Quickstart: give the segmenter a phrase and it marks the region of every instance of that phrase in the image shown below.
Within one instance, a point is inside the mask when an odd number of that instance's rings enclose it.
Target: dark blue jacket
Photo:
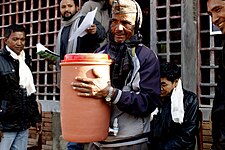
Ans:
[[[160,103],[159,99],[160,89],[160,76],[159,61],[155,53],[150,49],[142,44],[141,43],[128,51],[131,60],[132,68],[129,72],[124,84],[122,88],[117,88],[118,92],[112,99],[112,106],[110,122],[110,127],[113,127],[113,124],[116,118],[118,119],[118,132],[117,136],[112,136],[110,135],[106,141],[106,145],[113,141],[119,143],[119,146],[123,146],[147,142],[146,136],[149,131],[150,133],[150,114],[156,107]],[[97,51],[100,53],[109,53],[109,44],[104,46]],[[113,80],[111,77],[111,83]],[[111,67],[111,72],[113,71]],[[110,146],[113,147],[113,145]]]

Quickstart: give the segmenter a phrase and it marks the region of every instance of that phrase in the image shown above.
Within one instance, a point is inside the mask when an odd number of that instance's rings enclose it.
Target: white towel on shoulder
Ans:
[[[183,123],[184,113],[183,96],[184,98],[182,86],[181,79],[179,79],[178,82],[177,87],[173,89],[173,91],[171,97],[171,110],[172,120],[177,123]]]
[[[6,47],[6,48],[10,53],[13,58],[19,61],[19,78],[20,76],[19,85],[20,85],[26,88],[27,92],[27,94],[28,96],[35,92],[36,92],[35,86],[33,80],[33,78],[30,68],[26,65],[25,60],[25,52],[23,51],[20,52],[20,55],[18,55],[7,46]]]

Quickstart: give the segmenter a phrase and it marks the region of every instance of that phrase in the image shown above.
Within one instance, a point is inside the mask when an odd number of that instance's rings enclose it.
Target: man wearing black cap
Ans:
[[[98,98],[105,98],[105,102],[110,104],[111,108],[110,128],[111,128],[108,138],[104,141],[102,141],[91,143],[89,149],[95,150],[99,149],[103,150],[107,149],[108,150],[128,150],[132,149],[139,150],[147,150],[148,136],[150,129],[150,115],[159,103],[160,85],[160,76],[159,61],[155,53],[147,47],[141,44],[141,36],[139,33],[142,21],[142,12],[137,2],[133,0],[114,0],[112,7],[111,21],[110,19],[109,42],[98,50],[99,53],[104,53],[109,54],[113,62],[110,68],[110,82],[105,81],[102,77],[103,75],[96,71],[92,71],[96,78],[96,79],[76,77],[76,81],[71,84],[74,90],[78,91],[78,95],[87,97]]]

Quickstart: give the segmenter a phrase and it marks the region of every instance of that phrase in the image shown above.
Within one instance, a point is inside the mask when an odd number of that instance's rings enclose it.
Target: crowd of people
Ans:
[[[71,84],[71,89],[77,92],[79,96],[90,98],[90,101],[96,98],[100,98],[105,99],[105,103],[110,104],[111,113],[109,127],[113,127],[115,120],[118,122],[118,134],[109,134],[105,141],[96,141],[92,143],[77,143],[69,141],[67,147],[68,150],[84,150],[84,144],[88,145],[88,150],[128,150],[132,149],[139,150],[194,150],[196,147],[196,137],[198,136],[199,122],[199,118],[198,113],[199,109],[198,98],[196,94],[183,88],[181,74],[181,68],[171,62],[160,62],[155,52],[149,48],[149,33],[145,33],[142,26],[142,22],[148,26],[149,22],[145,19],[150,16],[148,8],[141,9],[140,5],[134,0],[89,0],[84,2],[81,9],[77,9],[80,2],[79,0],[60,0],[60,10],[62,22],[62,26],[58,33],[56,44],[56,51],[60,56],[56,62],[54,62],[59,73],[57,77],[58,86],[60,89],[60,62],[67,53],[99,53],[108,54],[113,63],[110,66],[110,82],[103,79],[104,74],[100,74],[95,70],[92,72],[95,78],[87,78],[76,76]],[[37,134],[41,132],[41,114],[38,109],[38,104],[35,98],[35,88],[32,74],[30,68],[31,58],[24,51],[26,35],[26,30],[22,25],[12,24],[5,29],[4,38],[4,46],[0,53],[0,145],[0,149],[9,150],[26,150],[28,141],[28,130],[31,125],[37,128]],[[212,150],[221,150],[225,149],[225,103],[224,99],[225,95],[225,81],[224,48],[220,57],[219,76],[220,81],[217,87],[212,112],[212,129],[213,143]],[[212,18],[212,22],[225,34],[225,0],[207,0],[208,12]],[[82,37],[76,36],[71,39],[74,34],[81,24],[88,12],[92,11],[97,7],[98,9],[93,24],[89,27],[85,29],[86,34]]]

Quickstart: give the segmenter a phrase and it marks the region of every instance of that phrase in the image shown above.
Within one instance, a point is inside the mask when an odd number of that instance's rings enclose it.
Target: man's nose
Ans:
[[[23,40],[17,40],[17,45],[22,45],[23,44]]]
[[[116,29],[119,30],[123,30],[123,25],[120,23],[118,23]]]
[[[217,25],[219,19],[219,15],[218,17],[217,13],[213,13],[211,17],[212,21],[213,24]]]

